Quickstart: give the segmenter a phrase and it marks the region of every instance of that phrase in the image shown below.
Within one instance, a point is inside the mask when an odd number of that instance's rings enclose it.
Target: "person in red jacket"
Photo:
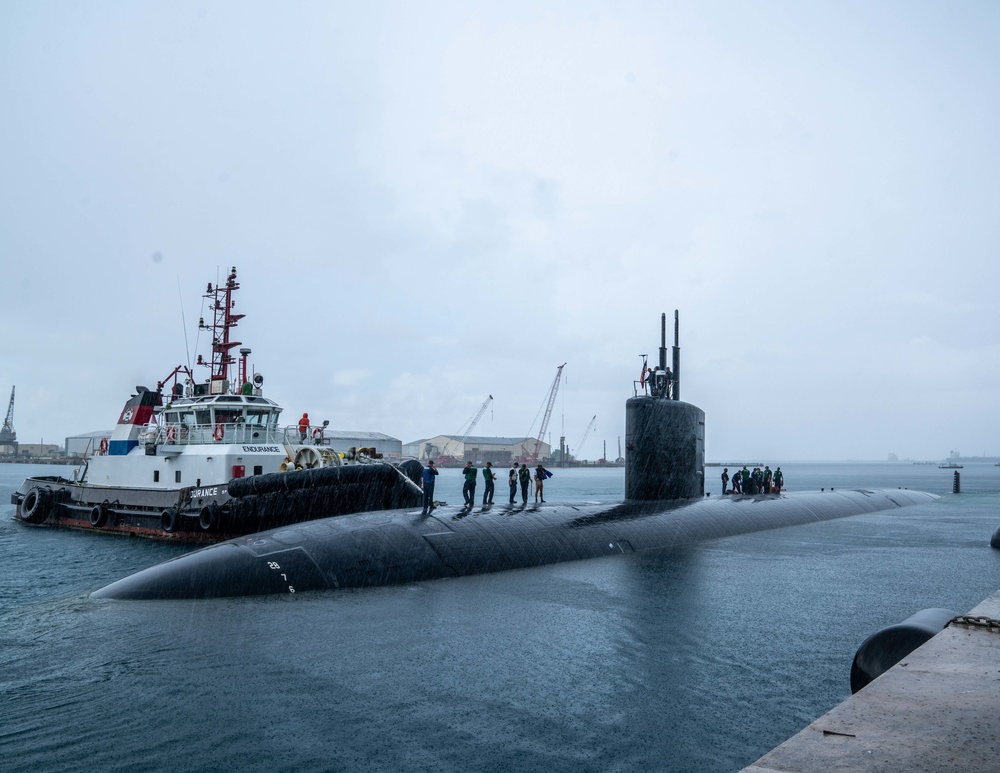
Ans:
[[[309,428],[310,422],[308,415],[309,414],[304,412],[298,423],[298,427],[300,436],[300,442],[305,443]]]

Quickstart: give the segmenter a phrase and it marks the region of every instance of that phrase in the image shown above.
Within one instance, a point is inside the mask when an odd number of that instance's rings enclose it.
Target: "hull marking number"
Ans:
[[[279,563],[272,561],[268,561],[268,568],[272,570],[278,570],[281,568]],[[295,588],[291,585],[287,585],[289,593],[295,593]],[[281,574],[283,581],[287,583],[288,580],[286,572]]]

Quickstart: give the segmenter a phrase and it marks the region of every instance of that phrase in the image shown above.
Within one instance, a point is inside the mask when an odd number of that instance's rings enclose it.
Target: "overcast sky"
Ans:
[[[291,424],[304,409],[338,429],[381,431],[405,441],[460,431],[491,393],[495,399],[474,434],[520,436],[535,430],[558,365],[567,362],[548,433],[576,448],[592,415],[598,420],[580,455],[614,457],[642,355],[658,350],[661,312],[680,311],[684,399],[705,410],[708,460],[942,459],[950,452],[1000,454],[1000,260],[1000,47],[1000,6],[992,2],[368,2],[13,2],[0,4],[0,288],[0,399],[16,384],[15,427],[23,444],[112,427],[135,384],[153,385],[194,353],[204,285],[238,268],[238,336]]]

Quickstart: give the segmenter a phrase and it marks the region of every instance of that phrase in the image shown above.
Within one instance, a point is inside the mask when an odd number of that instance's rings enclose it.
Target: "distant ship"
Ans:
[[[941,469],[963,469],[964,465],[957,464],[953,462],[948,462],[950,463],[945,463],[937,466]]]
[[[229,338],[243,314],[233,313],[235,291],[239,288],[234,267],[223,286],[209,284],[205,297],[211,301],[214,317],[211,325],[200,320],[199,327],[212,333],[211,363],[198,357],[197,364],[211,368],[209,380],[197,384],[188,366],[177,366],[154,390],[140,386],[125,404],[111,437],[101,438],[81,471],[75,471],[72,480],[56,476],[29,477],[11,498],[17,520],[34,525],[61,526],[189,542],[214,542],[296,522],[345,513],[412,506],[421,502],[420,477],[423,465],[413,459],[393,466],[372,448],[333,449],[324,434],[327,423],[317,427],[305,422],[286,427],[278,425],[282,407],[261,394],[262,375],[247,371],[248,348],[241,348],[239,362],[230,351],[242,344]]]

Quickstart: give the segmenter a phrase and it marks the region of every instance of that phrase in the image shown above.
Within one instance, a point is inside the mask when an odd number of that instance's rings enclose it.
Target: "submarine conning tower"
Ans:
[[[643,366],[640,379],[634,383],[635,396],[626,401],[625,500],[664,500],[698,498],[704,497],[704,443],[705,413],[696,406],[680,401],[680,356],[678,311],[674,311],[674,341],[671,364],[667,363],[666,314],[661,315],[661,342],[658,361],[651,368],[647,362],[647,355],[643,355]]]

